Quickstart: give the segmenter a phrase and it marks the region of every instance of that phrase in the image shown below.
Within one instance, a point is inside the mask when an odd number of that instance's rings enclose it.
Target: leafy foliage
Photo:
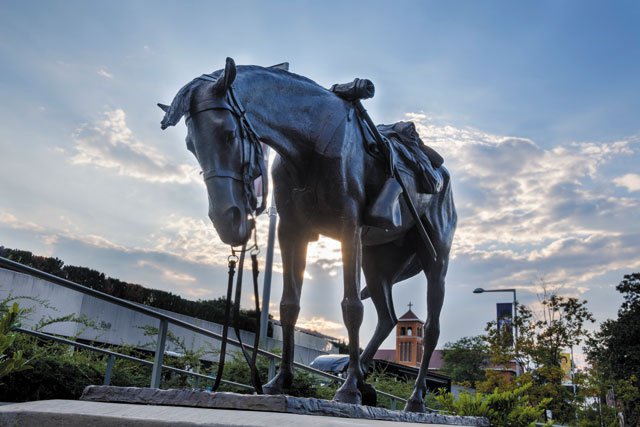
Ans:
[[[20,311],[18,304],[14,302],[9,308],[4,304],[0,306],[0,379],[11,373],[23,370],[30,369],[29,361],[25,358],[22,350],[15,348],[14,344],[18,334],[11,329],[17,324]]]
[[[563,371],[561,367],[561,353],[570,347],[578,345],[589,336],[585,324],[596,321],[586,306],[587,301],[547,293],[546,288],[541,300],[542,310],[541,316],[535,316],[531,309],[523,305],[519,305],[516,323],[518,330],[518,337],[514,346],[509,342],[503,340],[495,322],[488,322],[486,339],[489,346],[492,364],[499,366],[507,366],[513,359],[517,362],[533,384],[529,393],[532,401],[539,403],[548,397],[552,399],[546,407],[552,411],[555,422],[570,423],[576,420],[576,403],[572,391],[562,385]],[[479,389],[485,391],[497,386],[501,390],[513,390],[515,386],[512,381],[506,378],[499,378],[496,374],[488,376],[486,384],[480,384]]]
[[[493,426],[502,427],[510,427],[533,426],[542,416],[546,406],[551,402],[550,398],[535,402],[529,393],[534,384],[529,382],[511,390],[500,391],[497,387],[491,394],[476,393],[472,394],[462,392],[457,400],[452,393],[441,393],[436,396],[436,400],[445,410],[457,415],[468,416],[482,416],[488,418]]]
[[[617,410],[623,412],[626,422],[630,425],[640,425],[640,273],[625,275],[616,288],[623,295],[623,302],[619,310],[617,320],[606,320],[592,339],[588,341],[586,349],[588,359],[594,368],[595,384],[598,394],[602,400],[607,393],[613,393],[618,406]]]
[[[451,377],[452,380],[458,383],[472,387],[476,387],[476,382],[484,380],[486,376],[485,369],[487,362],[489,350],[484,338],[480,336],[464,337],[455,342],[445,343],[443,358],[444,362],[443,373]]]

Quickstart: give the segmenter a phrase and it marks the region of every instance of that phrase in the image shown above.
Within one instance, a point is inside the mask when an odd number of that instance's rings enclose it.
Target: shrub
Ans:
[[[14,302],[11,307],[7,307],[6,303],[0,305],[0,379],[11,373],[20,371],[30,369],[29,362],[25,358],[22,350],[15,348],[14,344],[17,337],[18,333],[12,331],[12,329],[17,323],[21,312],[18,304]]]
[[[492,426],[501,427],[535,426],[536,421],[542,419],[545,407],[549,404],[551,399],[545,399],[537,404],[533,404],[528,393],[533,384],[528,383],[512,390],[500,391],[496,388],[494,392],[490,394],[477,393],[473,394],[462,392],[457,400],[452,393],[445,392],[438,395],[436,399],[443,409],[457,415],[468,416],[482,416],[489,419]]]

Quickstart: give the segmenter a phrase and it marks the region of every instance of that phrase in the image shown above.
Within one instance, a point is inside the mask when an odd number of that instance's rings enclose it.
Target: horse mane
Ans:
[[[175,126],[185,114],[189,113],[192,97],[195,91],[204,81],[198,78],[195,78],[182,87],[175,96],[164,116],[161,123],[161,128],[165,129],[170,126]],[[220,70],[210,74],[213,77],[218,78],[222,71]]]
[[[211,82],[196,77],[181,88],[175,96],[164,117],[161,123],[161,128],[164,129],[171,126],[175,126],[185,114],[189,112],[192,98],[196,90],[203,84],[211,84]],[[263,67],[251,65],[245,66],[238,66],[238,77],[248,72],[264,72],[269,74],[285,76],[306,85],[311,85],[322,90],[326,90],[312,80],[306,77],[280,69],[274,68]],[[219,78],[223,70],[218,70],[208,75],[214,78]]]

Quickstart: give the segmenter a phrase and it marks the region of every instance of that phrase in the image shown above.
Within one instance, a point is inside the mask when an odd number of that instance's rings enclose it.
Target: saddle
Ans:
[[[444,162],[443,157],[433,149],[424,144],[420,138],[416,130],[413,122],[407,122],[402,121],[389,125],[377,125],[378,130],[393,146],[393,151],[399,155],[401,161],[396,165],[404,172],[408,172],[416,176],[418,187],[418,192],[429,194],[435,194],[442,190],[444,180],[440,168]]]
[[[365,136],[367,152],[377,157],[388,157],[391,171],[394,165],[403,172],[415,176],[418,184],[418,192],[429,194],[438,193],[442,189],[444,179],[439,169],[444,162],[443,157],[433,149],[424,144],[417,133],[414,123],[401,121],[390,125],[381,124],[376,126],[377,131],[382,138],[387,147],[381,147],[372,128],[368,114],[362,109],[358,114],[361,127]],[[342,84],[334,84],[330,90],[343,99],[355,104],[360,100],[372,98],[375,93],[375,88],[371,80],[355,78],[353,82]]]
[[[443,163],[443,158],[434,150],[426,146],[419,137],[413,122],[399,122],[392,125],[383,125],[375,126],[359,100],[373,97],[376,89],[370,80],[356,78],[353,82],[344,84],[334,84],[330,90],[353,105],[356,112],[357,119],[364,136],[365,148],[373,155],[388,161],[388,177],[374,203],[369,208],[364,220],[368,225],[388,230],[402,226],[402,218],[400,204],[401,195],[414,221],[417,231],[433,260],[437,260],[438,255],[403,181],[399,171],[408,172],[417,178],[417,192],[436,193],[442,190],[444,183],[443,175],[439,170]],[[395,152],[400,153],[397,159]]]

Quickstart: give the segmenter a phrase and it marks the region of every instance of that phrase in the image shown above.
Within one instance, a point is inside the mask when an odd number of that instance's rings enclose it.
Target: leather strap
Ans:
[[[263,394],[262,385],[255,363],[257,356],[258,343],[259,341],[260,317],[257,317],[256,330],[254,337],[254,345],[251,357],[245,348],[242,340],[239,326],[240,312],[240,305],[242,286],[243,267],[246,250],[246,243],[242,249],[240,257],[240,263],[236,286],[235,298],[233,310],[233,325],[236,336],[240,344],[241,351],[251,371],[251,379],[253,387],[258,394]],[[257,257],[254,263],[252,253],[252,262],[254,286],[254,297],[259,305],[257,289]],[[260,312],[257,311],[258,316]]]
[[[203,178],[205,182],[210,179],[219,177],[224,178],[229,178],[240,182],[244,182],[243,175],[235,171],[221,169],[219,170],[212,170],[214,169],[203,172]]]
[[[228,329],[230,321],[231,307],[231,300],[233,288],[233,281],[237,259],[235,255],[229,256],[228,265],[229,269],[228,274],[228,279],[227,298],[225,307],[225,311],[221,344],[220,353],[217,372],[215,381],[212,387],[212,391],[216,391],[221,383],[225,360],[228,334]]]

